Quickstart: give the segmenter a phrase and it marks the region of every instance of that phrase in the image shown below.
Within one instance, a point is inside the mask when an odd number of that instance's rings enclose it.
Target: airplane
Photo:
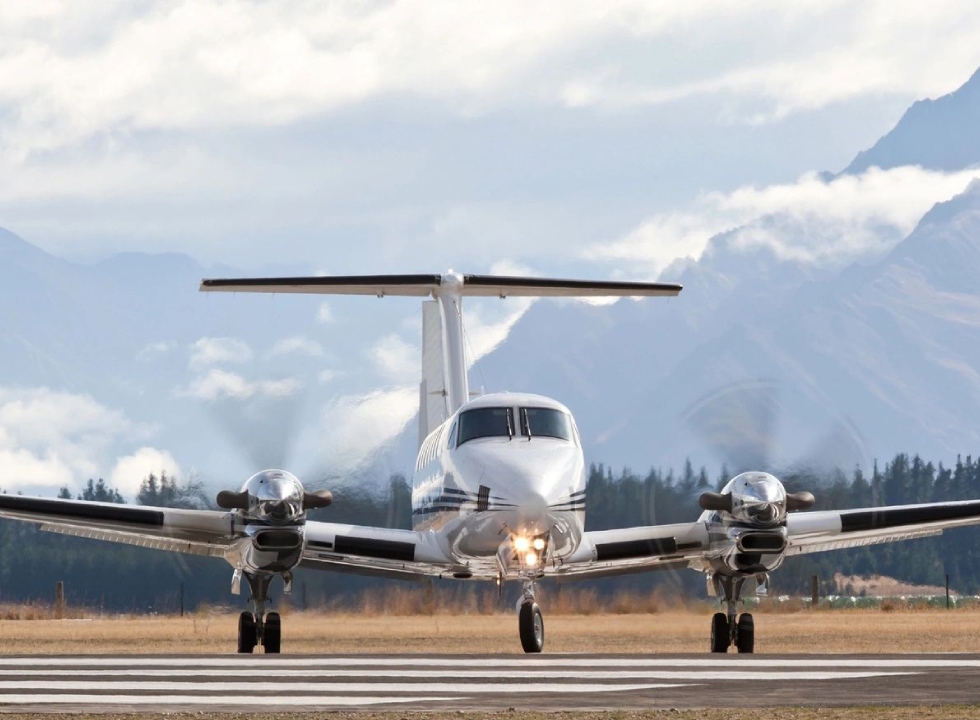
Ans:
[[[219,491],[216,511],[121,506],[105,503],[0,495],[0,516],[38,524],[42,530],[225,559],[233,567],[232,592],[238,595],[243,577],[251,590],[251,609],[239,614],[238,653],[251,653],[261,644],[267,654],[281,652],[280,614],[266,611],[272,579],[281,577],[287,594],[292,588],[294,570],[299,567],[356,572],[405,579],[433,577],[520,583],[522,590],[517,606],[519,639],[525,653],[540,653],[544,647],[544,621],[535,593],[542,579],[569,580],[687,567],[704,573],[710,595],[723,597],[725,612],[716,612],[711,620],[710,652],[754,653],[754,622],[751,613],[737,613],[747,583],[763,595],[769,588],[769,576],[788,556],[940,534],[944,529],[980,523],[980,500],[811,512],[815,497],[809,492],[789,493],[775,475],[754,470],[736,475],[719,493],[705,492],[698,499],[703,513],[693,522],[586,532],[586,472],[581,439],[571,411],[557,400],[534,394],[500,392],[470,397],[464,348],[462,302],[464,297],[550,296],[554,297],[677,296],[682,287],[672,284],[472,275],[446,274],[216,279],[203,279],[199,290],[210,292],[345,294],[431,298],[423,301],[422,380],[420,384],[419,449],[412,486],[413,529],[392,529],[307,520],[307,511],[332,504],[330,491],[308,492],[298,478],[285,469],[268,469],[251,476],[238,491]]]

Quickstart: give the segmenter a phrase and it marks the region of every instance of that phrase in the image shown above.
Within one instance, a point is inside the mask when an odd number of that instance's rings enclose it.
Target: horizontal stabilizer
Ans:
[[[666,283],[603,281],[481,275],[446,276],[435,274],[431,275],[383,275],[215,279],[202,279],[200,291],[331,294],[414,296],[437,295],[445,280],[463,280],[458,294],[466,296],[506,297],[510,296],[549,297],[675,296],[681,291],[681,285]]]

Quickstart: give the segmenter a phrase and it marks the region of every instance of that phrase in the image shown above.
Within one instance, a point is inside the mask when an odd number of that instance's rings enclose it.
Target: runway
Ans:
[[[812,656],[754,655],[615,656],[546,654],[538,656],[262,656],[9,656],[0,658],[0,712],[130,712],[383,709],[440,711],[528,709],[561,710],[812,705],[980,704],[980,655]]]

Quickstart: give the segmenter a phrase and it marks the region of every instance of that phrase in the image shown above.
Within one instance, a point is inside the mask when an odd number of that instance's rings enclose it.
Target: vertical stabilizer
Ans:
[[[419,446],[428,435],[449,417],[448,408],[444,364],[444,354],[442,320],[439,303],[435,301],[424,301],[422,305],[423,309],[422,338],[422,379],[420,387],[419,428]]]

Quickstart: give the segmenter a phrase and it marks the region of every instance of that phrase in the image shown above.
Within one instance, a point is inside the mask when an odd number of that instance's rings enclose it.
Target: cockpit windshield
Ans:
[[[514,422],[514,409],[509,407],[487,407],[467,410],[459,415],[456,444],[457,447],[473,439],[492,437],[505,437],[512,438],[516,436],[531,439],[538,437],[555,438],[572,442],[576,442],[571,419],[567,413],[557,409],[541,407],[519,407],[518,412],[518,423]]]
[[[521,417],[521,434],[531,437],[550,437],[573,441],[573,434],[570,416],[559,410],[551,408],[526,407],[520,409]]]
[[[491,407],[468,410],[459,415],[458,445],[474,439],[488,437],[512,437],[514,433],[514,426],[511,407]]]

